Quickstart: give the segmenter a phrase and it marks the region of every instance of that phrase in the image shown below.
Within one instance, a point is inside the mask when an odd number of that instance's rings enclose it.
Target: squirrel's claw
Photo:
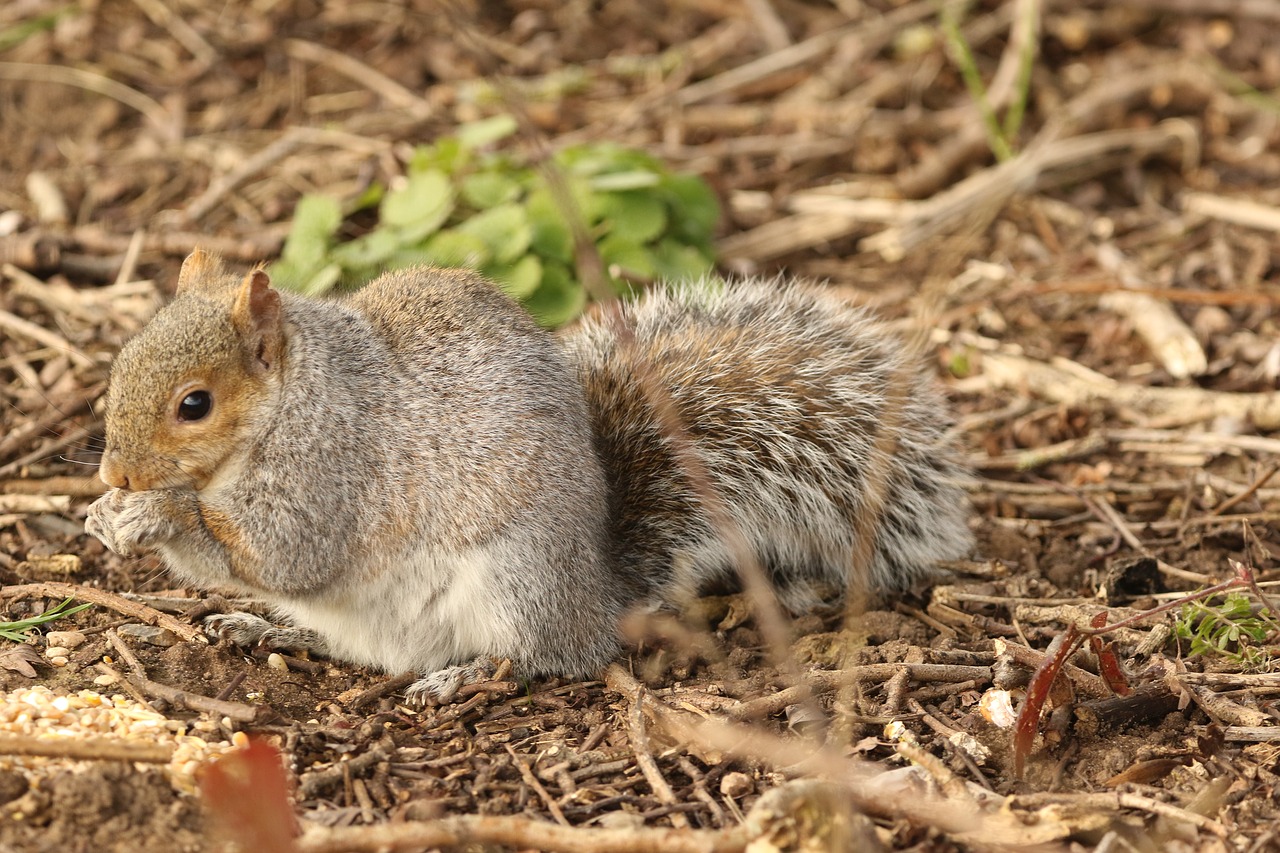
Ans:
[[[429,674],[410,685],[406,690],[406,698],[409,704],[422,707],[433,701],[442,704],[452,702],[463,686],[488,680],[497,671],[493,660],[485,656],[481,656],[466,664],[442,669]]]
[[[94,511],[98,504],[96,503],[91,506],[89,514],[86,518],[85,523],[85,532],[101,541],[108,549],[114,551],[114,540],[108,528],[97,515]]]
[[[216,614],[207,617],[203,623],[206,635],[213,639],[227,639],[238,646],[247,647],[261,645],[271,648],[286,649],[328,655],[329,651],[326,643],[314,630],[294,627],[281,627],[255,614],[237,611],[232,613]]]
[[[173,493],[160,490],[132,491],[117,488],[110,490],[90,506],[85,525],[86,532],[96,537],[113,552],[126,557],[135,556],[166,542],[173,534]]]
[[[268,620],[254,614],[243,612],[215,614],[206,618],[203,623],[205,633],[213,639],[227,639],[238,646],[253,647],[260,643],[274,627]]]
[[[135,547],[136,543],[121,535],[124,530],[125,513],[127,493],[120,489],[111,489],[90,506],[85,523],[86,532],[98,539],[111,551],[122,556],[134,556],[137,552]]]

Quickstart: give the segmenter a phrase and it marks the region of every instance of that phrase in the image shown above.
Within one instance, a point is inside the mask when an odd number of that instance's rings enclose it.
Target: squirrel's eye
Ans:
[[[212,396],[208,391],[198,390],[187,394],[179,404],[177,411],[178,419],[182,421],[197,421],[206,417],[211,410],[213,401]]]

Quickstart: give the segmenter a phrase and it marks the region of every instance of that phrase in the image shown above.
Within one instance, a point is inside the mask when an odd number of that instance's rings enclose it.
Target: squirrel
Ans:
[[[520,675],[593,677],[621,652],[620,619],[629,608],[670,605],[735,574],[733,556],[640,378],[642,370],[661,384],[725,510],[793,613],[812,605],[823,587],[846,588],[861,548],[870,593],[902,591],[972,549],[963,468],[950,435],[946,403],[902,342],[861,310],[814,285],[778,279],[663,285],[619,309],[620,320],[588,315],[560,337],[539,327],[523,308],[474,271],[418,267],[388,272],[352,294],[323,300],[276,290],[260,266],[241,277],[198,249],[183,262],[175,296],[117,355],[109,376],[100,478],[111,488],[89,508],[85,529],[121,556],[154,550],[184,583],[243,592],[272,604],[289,628],[245,612],[213,616],[206,627],[238,643],[300,648],[391,672],[416,671],[410,700],[449,699],[460,686],[492,675],[492,659],[510,658]]]

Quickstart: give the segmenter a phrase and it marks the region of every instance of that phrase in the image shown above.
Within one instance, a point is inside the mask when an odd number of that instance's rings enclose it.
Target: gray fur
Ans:
[[[865,591],[877,594],[903,591],[929,575],[937,561],[961,558],[973,547],[963,485],[969,474],[959,463],[950,434],[946,403],[902,340],[861,312],[816,288],[796,283],[754,280],[733,283],[703,282],[654,291],[624,310],[634,338],[629,347],[619,340],[615,324],[598,318],[582,323],[566,341],[587,390],[597,444],[614,494],[627,496],[612,512],[617,559],[634,572],[654,599],[667,599],[672,588],[692,592],[734,573],[729,553],[671,454],[649,402],[639,392],[636,370],[649,370],[670,396],[716,489],[759,559],[772,571],[788,606],[799,611],[814,603],[813,585],[845,590],[855,558],[854,534],[861,514],[880,512],[868,526],[875,539],[861,582]],[[879,506],[873,502],[871,480],[883,481]]]
[[[468,273],[419,269],[389,273],[345,301],[316,301],[282,294],[286,346],[283,362],[267,375],[237,446],[217,449],[223,461],[208,484],[136,492],[114,489],[92,506],[87,528],[120,554],[155,548],[178,577],[196,585],[234,588],[264,598],[302,630],[274,632],[268,622],[231,615],[214,625],[239,640],[320,644],[333,656],[394,671],[424,672],[411,694],[445,696],[489,672],[485,657],[511,657],[521,674],[593,675],[618,653],[617,621],[627,607],[670,600],[731,572],[726,554],[646,407],[630,361],[645,358],[669,388],[723,497],[793,608],[809,604],[815,581],[845,587],[853,553],[852,533],[875,469],[888,477],[868,580],[873,591],[900,590],[929,571],[936,560],[965,555],[972,543],[942,401],[897,341],[855,311],[809,288],[762,282],[655,292],[628,310],[639,347],[626,351],[603,321],[585,321],[558,343],[491,286]],[[163,331],[193,312],[182,295],[123,351],[113,371],[107,452],[144,467],[149,441],[122,400],[143,412],[161,411],[173,377],[155,365],[199,361],[193,350],[212,347],[201,330]],[[895,386],[904,392],[904,409],[889,443],[877,434]],[[237,547],[213,535],[219,519],[229,519]]]

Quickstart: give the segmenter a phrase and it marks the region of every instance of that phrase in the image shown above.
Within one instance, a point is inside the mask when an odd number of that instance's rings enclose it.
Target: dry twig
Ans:
[[[11,598],[38,596],[63,599],[70,598],[99,605],[149,624],[167,629],[187,641],[199,640],[207,642],[201,630],[174,617],[141,603],[129,600],[108,591],[61,582],[50,581],[10,586],[0,589],[0,597]]]
[[[1251,423],[1261,430],[1280,429],[1280,394],[1272,392],[1255,393],[1219,392],[1198,388],[1169,388],[1140,386],[1118,381],[1064,358],[1055,358],[1052,363],[1038,362],[1021,356],[990,352],[983,355],[983,377],[995,387],[1024,388],[1053,402],[1085,406],[1100,400],[1118,408],[1129,408],[1155,415],[1176,413],[1187,422],[1227,417]]]
[[[654,793],[663,804],[673,805],[679,802],[653,757],[645,727],[642,702],[643,693],[632,702],[629,717],[629,734],[636,761]],[[671,817],[672,825],[677,828],[684,828],[689,826],[686,816],[678,812],[672,812]]]
[[[0,755],[53,757],[71,760],[90,760],[123,761],[162,764],[169,762],[173,755],[173,748],[143,741],[101,737],[89,738],[78,737],[72,738],[32,737],[18,735],[0,734]]]

